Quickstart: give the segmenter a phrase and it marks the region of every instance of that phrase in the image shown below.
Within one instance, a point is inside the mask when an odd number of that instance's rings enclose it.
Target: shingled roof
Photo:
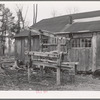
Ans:
[[[35,24],[31,26],[31,28],[39,30],[44,30],[52,32],[76,32],[88,30],[89,31],[96,31],[94,30],[99,31],[100,29],[100,21],[96,21],[88,22],[77,23],[69,24],[70,22],[70,15],[63,15],[65,16],[61,16],[52,18],[44,19]],[[96,11],[87,12],[83,13],[71,14],[71,16],[73,20],[76,19],[87,18],[96,17],[100,16],[100,10]],[[20,34],[15,35],[15,39],[17,37],[24,37],[28,36],[29,32],[28,30],[24,30],[19,33]],[[32,36],[34,36],[38,34],[34,32],[33,33],[32,31]]]
[[[21,37],[28,37],[30,31],[25,29],[26,30],[22,30],[18,35],[17,33],[14,37],[16,38]],[[31,32],[31,36],[37,36],[38,35],[37,32]]]
[[[74,23],[69,27],[64,30],[64,32],[68,32],[67,33],[69,32],[71,33],[82,32],[87,32],[100,31],[100,21],[93,21],[89,22],[80,22]]]
[[[65,26],[66,28],[66,26],[69,22],[69,15],[63,15],[65,16],[61,16],[52,18],[44,19],[40,21],[32,26],[33,29],[37,29],[46,30],[52,32],[61,32],[62,31]],[[82,13],[73,14],[71,15],[73,20],[76,19],[87,18],[100,16],[100,10],[96,11],[94,11]]]

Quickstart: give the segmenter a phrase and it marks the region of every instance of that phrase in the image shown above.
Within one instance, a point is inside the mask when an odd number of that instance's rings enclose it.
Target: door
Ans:
[[[91,38],[77,38],[79,39],[75,39],[71,42],[72,44],[72,46],[68,53],[68,59],[69,57],[70,61],[75,62],[79,62],[78,67],[77,67],[79,71],[87,71],[91,69],[92,69],[92,53],[91,42]]]

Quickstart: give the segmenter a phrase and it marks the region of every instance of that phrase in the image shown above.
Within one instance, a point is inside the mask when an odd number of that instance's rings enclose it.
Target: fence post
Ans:
[[[30,56],[29,54],[29,59],[28,72],[28,82],[30,83],[31,78],[30,80],[30,78],[31,74],[30,69],[32,66],[31,54]],[[28,41],[29,45],[29,53],[31,50],[31,29],[29,33],[28,39],[29,43]]]
[[[40,52],[44,51],[43,50],[42,45],[42,32],[39,36],[40,46]],[[40,66],[41,76],[42,78],[43,76],[43,66]]]

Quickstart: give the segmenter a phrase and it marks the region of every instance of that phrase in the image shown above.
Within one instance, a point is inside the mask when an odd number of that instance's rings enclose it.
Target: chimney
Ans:
[[[72,16],[71,15],[67,15],[69,16],[69,24],[72,24],[73,22]]]

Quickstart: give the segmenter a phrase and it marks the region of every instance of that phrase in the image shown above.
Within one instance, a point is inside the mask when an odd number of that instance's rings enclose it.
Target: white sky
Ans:
[[[23,7],[23,14],[25,17],[26,10],[28,6],[28,12],[26,18],[27,22],[28,20],[29,25],[32,25],[32,21],[33,17],[32,19],[33,14],[33,10],[32,7],[33,9],[33,4],[38,4],[38,17],[37,21],[39,21],[43,19],[52,17],[52,14],[51,13],[55,10],[58,16],[59,15],[63,15],[68,14],[68,13],[71,8],[72,11],[75,7],[76,8],[78,13],[81,12],[85,12],[89,11],[100,10],[100,1],[43,1],[39,2],[41,1],[35,2],[36,1],[30,2],[22,2],[16,1],[18,2],[4,2],[6,5],[6,7],[10,8],[12,13],[15,15],[16,15],[16,11],[17,9],[16,4],[20,7],[24,6]],[[2,1],[1,3],[3,3]]]

